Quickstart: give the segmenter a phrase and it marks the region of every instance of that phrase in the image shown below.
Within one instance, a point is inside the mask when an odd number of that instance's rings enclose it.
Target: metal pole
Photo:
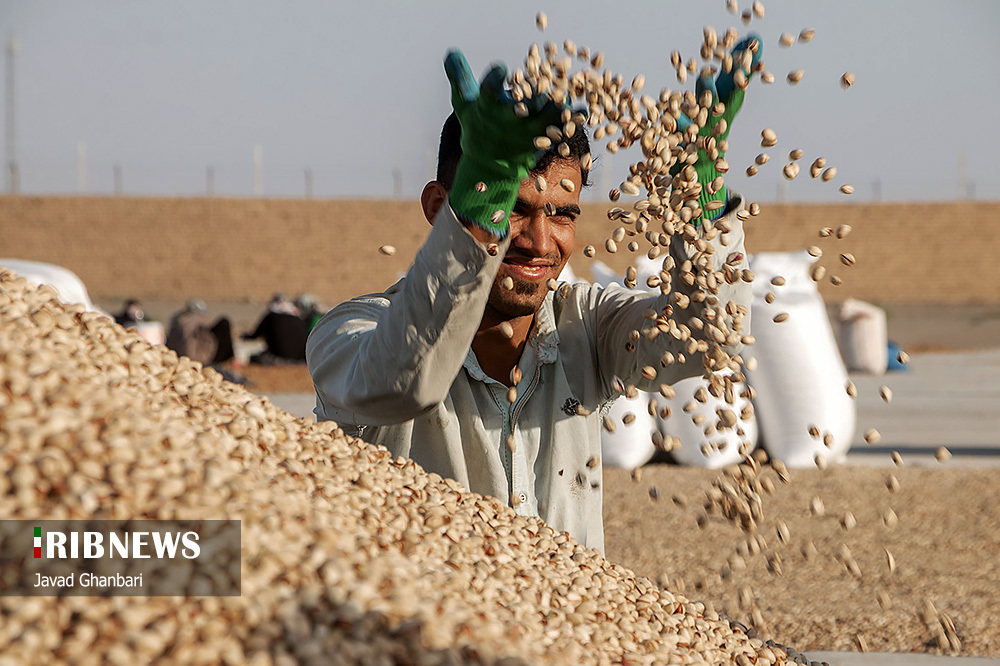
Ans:
[[[311,167],[305,167],[305,198],[312,198],[313,194],[313,173]]]
[[[86,144],[81,141],[78,145],[78,190],[79,194],[85,194],[87,189],[86,168]]]
[[[15,194],[19,188],[19,182],[16,152],[15,83],[15,61],[19,51],[19,41],[16,35],[11,35],[7,49],[6,86],[6,162],[8,167],[5,171],[7,175],[7,191]]]
[[[206,175],[206,195],[210,197],[214,196],[214,184],[215,176],[214,167],[208,165]]]
[[[958,200],[964,200],[969,198],[969,192],[968,188],[969,184],[969,180],[967,176],[967,156],[964,149],[959,151],[958,160]]]
[[[115,164],[113,168],[114,178],[114,191],[116,196],[120,196],[122,193],[122,170],[121,165]]]
[[[262,146],[256,144],[253,151],[253,180],[254,194],[257,198],[262,196]]]

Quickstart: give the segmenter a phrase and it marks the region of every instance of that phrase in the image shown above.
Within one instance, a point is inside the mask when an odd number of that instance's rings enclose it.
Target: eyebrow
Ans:
[[[568,215],[579,216],[582,212],[581,208],[575,204],[566,204],[568,205],[557,206],[556,208],[555,215],[565,216]],[[533,207],[530,203],[520,198],[516,198],[514,209],[521,211],[529,210]]]

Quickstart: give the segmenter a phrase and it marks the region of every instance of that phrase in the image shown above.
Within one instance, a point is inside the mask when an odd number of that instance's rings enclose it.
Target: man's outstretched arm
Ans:
[[[749,265],[744,243],[743,221],[736,215],[744,206],[743,200],[724,185],[716,165],[726,151],[713,148],[727,140],[734,120],[744,104],[745,88],[755,72],[762,53],[761,39],[752,32],[732,49],[732,67],[713,78],[709,74],[698,79],[695,93],[705,109],[711,109],[701,127],[692,127],[696,121],[682,113],[677,123],[680,130],[712,144],[712,150],[698,149],[698,160],[692,165],[676,164],[670,172],[687,180],[697,179],[701,189],[697,204],[702,213],[680,227],[672,237],[661,275],[670,282],[671,295],[642,300],[621,290],[603,293],[596,309],[599,353],[606,389],[611,395],[620,388],[614,380],[646,390],[656,390],[661,383],[671,384],[683,378],[725,368],[728,359],[742,350],[741,339],[750,334],[751,286],[744,278]],[[669,324],[669,331],[653,332],[657,324],[642,317],[650,309]]]
[[[459,222],[448,204],[439,211],[428,239],[418,253],[406,277],[385,296],[359,297],[334,308],[317,323],[307,342],[307,361],[317,393],[319,417],[374,426],[410,420],[444,399],[465,358],[484,311],[489,292],[503,256],[502,249],[493,256]]]

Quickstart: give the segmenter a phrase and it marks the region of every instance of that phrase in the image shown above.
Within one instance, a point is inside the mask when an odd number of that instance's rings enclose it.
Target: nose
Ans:
[[[539,257],[549,255],[555,251],[555,244],[551,231],[551,227],[548,218],[543,209],[539,208],[528,215],[521,217],[518,223],[512,226],[512,245],[524,253]]]

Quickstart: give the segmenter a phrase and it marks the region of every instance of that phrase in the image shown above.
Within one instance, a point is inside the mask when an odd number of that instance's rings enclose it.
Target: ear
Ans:
[[[437,181],[430,181],[424,187],[421,194],[421,206],[426,219],[432,226],[435,217],[447,200],[448,191],[443,184]]]

